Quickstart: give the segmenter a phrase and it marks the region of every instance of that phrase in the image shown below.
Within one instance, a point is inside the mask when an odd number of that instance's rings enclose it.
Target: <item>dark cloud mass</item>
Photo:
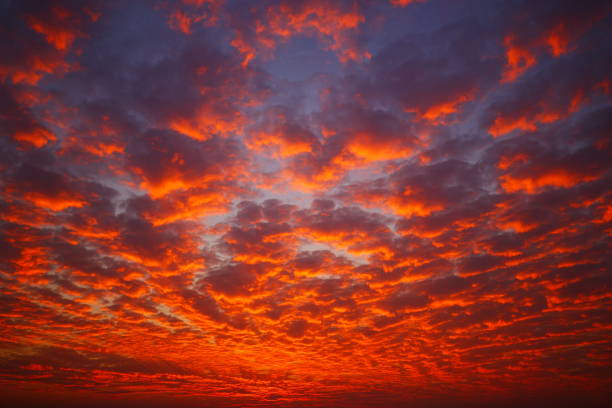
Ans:
[[[48,407],[518,407],[605,407],[612,397],[612,98],[612,8],[608,1],[368,0],[164,0],[146,1],[0,0],[0,405]]]

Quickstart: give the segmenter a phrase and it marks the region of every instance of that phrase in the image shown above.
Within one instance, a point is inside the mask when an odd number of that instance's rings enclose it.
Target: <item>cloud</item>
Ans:
[[[7,40],[0,53],[0,370],[2,396],[14,406],[417,406],[604,406],[608,399],[611,192],[610,141],[610,8],[604,1],[470,2],[278,0],[243,2],[208,0],[109,2],[63,0],[43,5],[28,1],[1,3],[0,28]]]
[[[359,2],[332,2],[325,0],[310,0],[294,2],[281,0],[261,3],[258,7],[253,7],[246,12],[242,11],[233,13],[230,19],[235,30],[235,35],[230,44],[237,49],[243,57],[242,65],[246,66],[257,56],[271,51],[294,36],[315,36],[321,41],[325,48],[335,52],[340,60],[344,62],[369,58],[370,54],[362,48],[357,39],[357,33],[360,25],[365,21]]]

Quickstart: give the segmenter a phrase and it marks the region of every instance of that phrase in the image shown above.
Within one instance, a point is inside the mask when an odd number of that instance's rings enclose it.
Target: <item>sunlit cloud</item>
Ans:
[[[610,95],[612,8],[604,1],[451,2],[440,0],[264,0],[260,1],[198,0],[111,2],[64,0],[45,2],[27,0],[0,4],[0,131],[0,394],[9,406],[230,407],[307,407],[604,406],[610,398],[610,321],[612,306],[610,243],[612,232],[612,112]]]

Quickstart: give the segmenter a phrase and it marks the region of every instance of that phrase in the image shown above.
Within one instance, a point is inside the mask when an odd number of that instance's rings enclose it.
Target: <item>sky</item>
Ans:
[[[612,4],[604,0],[49,0],[0,0],[0,382],[1,406],[72,407],[293,407],[603,407],[612,397]]]

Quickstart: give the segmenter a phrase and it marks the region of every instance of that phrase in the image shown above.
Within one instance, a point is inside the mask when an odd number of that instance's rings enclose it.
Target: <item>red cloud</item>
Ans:
[[[529,69],[537,63],[538,55],[543,48],[553,56],[557,58],[575,49],[578,41],[591,27],[603,18],[610,10],[601,4],[588,8],[579,8],[575,5],[569,3],[560,7],[555,11],[547,10],[542,13],[542,23],[533,30],[520,30],[507,34],[504,38],[504,44],[506,51],[506,66],[502,75],[501,83],[512,82],[521,76]],[[518,18],[524,24],[529,24],[525,20],[529,14],[528,12]]]
[[[269,5],[261,10],[258,10],[259,14],[254,21],[240,22],[244,25],[235,26],[236,32],[235,37],[231,44],[243,55],[243,66],[247,66],[256,55],[274,50],[279,44],[287,41],[292,37],[299,35],[316,36],[322,41],[326,48],[336,53],[342,62],[366,59],[370,57],[369,53],[361,48],[356,42],[355,35],[358,28],[365,20],[356,1],[351,6],[325,0],[313,0],[294,2],[284,0]]]
[[[604,406],[609,399],[610,244],[612,213],[610,81],[609,8],[604,2],[476,2],[470,8],[451,2],[390,1],[383,4],[365,0],[267,0],[246,2],[199,0],[95,4],[88,1],[61,0],[46,4],[25,0],[1,5],[0,29],[6,38],[0,58],[0,254],[0,393],[10,406],[328,406]]]

